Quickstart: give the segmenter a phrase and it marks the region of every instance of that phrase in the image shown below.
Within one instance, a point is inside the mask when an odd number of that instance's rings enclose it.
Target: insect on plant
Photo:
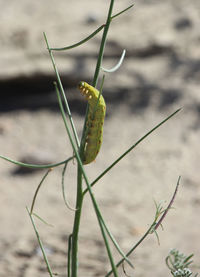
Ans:
[[[47,268],[50,277],[54,277],[55,275],[50,265],[38,231],[33,216],[40,218],[34,212],[35,201],[41,186],[51,169],[64,164],[62,176],[62,189],[65,202],[64,189],[64,176],[67,165],[75,157],[77,161],[77,165],[76,206],[73,210],[74,214],[74,218],[72,230],[68,238],[67,276],[70,277],[79,277],[79,250],[79,241],[80,223],[82,216],[82,208],[86,193],[89,194],[95,213],[107,254],[111,269],[104,277],[109,277],[112,273],[114,277],[118,277],[118,267],[126,261],[132,269],[134,267],[128,257],[143,241],[149,234],[154,233],[161,224],[173,202],[178,188],[180,177],[178,180],[175,191],[167,208],[163,209],[161,205],[156,205],[156,210],[155,217],[151,225],[137,243],[132,245],[127,253],[123,252],[106,223],[102,215],[94,194],[91,188],[130,152],[147,137],[181,110],[179,109],[171,114],[147,132],[116,159],[98,176],[94,180],[90,181],[82,164],[86,165],[94,161],[98,154],[102,143],[104,118],[106,113],[106,105],[103,97],[101,93],[102,89],[99,92],[95,87],[98,82],[100,71],[108,72],[114,72],[121,66],[126,51],[124,50],[120,59],[116,66],[109,70],[102,67],[102,63],[105,45],[108,31],[111,21],[131,8],[133,4],[116,14],[112,14],[113,7],[115,0],[110,0],[110,5],[108,11],[106,23],[102,25],[87,37],[77,43],[66,47],[58,48],[50,48],[45,32],[44,34],[45,40],[56,76],[57,80],[54,84],[58,99],[58,102],[64,123],[74,155],[68,157],[63,161],[52,164],[42,165],[28,164],[16,161],[1,155],[0,158],[21,166],[32,168],[46,168],[47,171],[36,189],[33,199],[30,211],[27,209]],[[61,51],[70,49],[78,46],[86,42],[99,33],[103,28],[103,32],[94,75],[92,82],[93,86],[83,81],[79,83],[78,87],[81,93],[88,102],[88,107],[85,119],[85,123],[82,134],[81,141],[79,140],[65,93],[52,51]],[[110,243],[112,243],[120,256],[120,259],[117,263],[114,259]],[[82,185],[84,180],[86,188]],[[102,87],[104,78],[103,76],[102,81]]]
[[[95,160],[96,157],[100,149],[102,143],[103,131],[103,127],[106,110],[106,105],[103,97],[99,91],[97,89],[85,82],[81,81],[78,86],[82,95],[84,95],[87,100],[89,104],[88,117],[86,123],[86,142],[84,151],[83,156],[83,164],[88,164]]]

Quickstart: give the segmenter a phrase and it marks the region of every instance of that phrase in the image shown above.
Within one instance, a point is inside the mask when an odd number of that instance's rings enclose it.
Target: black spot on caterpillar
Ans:
[[[83,164],[88,164],[95,160],[96,157],[99,152],[102,143],[103,133],[103,127],[106,110],[106,105],[104,99],[102,95],[99,96],[100,92],[95,88],[88,84],[88,83],[81,81],[78,86],[80,91],[85,97],[89,104],[88,118],[86,124],[86,140],[83,161],[82,159]]]

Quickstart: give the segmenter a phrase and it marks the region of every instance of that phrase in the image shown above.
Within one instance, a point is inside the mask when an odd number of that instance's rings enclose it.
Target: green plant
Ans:
[[[192,276],[193,273],[189,268],[193,261],[191,260],[193,256],[193,254],[186,256],[182,253],[175,249],[172,249],[169,254],[166,258],[166,264],[169,269],[170,269],[171,273],[174,277],[187,277]],[[197,277],[198,274],[195,274],[194,277]]]
[[[161,224],[163,220],[170,208],[174,200],[178,188],[180,177],[178,180],[175,192],[167,208],[165,209],[160,205],[156,205],[156,211],[154,219],[151,225],[139,241],[131,247],[128,253],[124,253],[109,229],[103,217],[93,192],[92,187],[121,160],[148,136],[180,111],[180,109],[175,111],[149,131],[136,142],[135,142],[98,176],[93,181],[89,181],[83,165],[85,161],[81,158],[84,157],[87,140],[88,127],[87,123],[92,112],[87,108],[82,136],[80,142],[79,140],[67,100],[53,54],[54,51],[60,51],[69,50],[86,42],[103,29],[103,32],[93,79],[92,86],[96,89],[101,70],[112,72],[118,69],[122,62],[125,54],[124,50],[120,60],[116,66],[109,70],[103,69],[102,66],[102,62],[107,35],[111,22],[119,16],[134,6],[132,5],[114,15],[112,13],[114,2],[114,0],[110,0],[110,4],[107,17],[106,23],[101,26],[85,39],[73,45],[60,48],[51,48],[49,45],[46,34],[44,36],[49,53],[56,76],[57,80],[54,84],[62,117],[72,148],[74,155],[58,163],[46,165],[39,165],[27,164],[19,162],[3,156],[0,156],[2,158],[13,163],[26,167],[39,168],[44,168],[48,169],[41,181],[34,195],[31,207],[31,210],[27,209],[41,249],[50,277],[54,276],[37,229],[33,216],[40,217],[34,213],[34,204],[40,188],[43,182],[52,168],[62,165],[64,165],[62,176],[62,184],[64,200],[68,206],[64,192],[64,181],[66,169],[68,164],[72,159],[76,159],[77,163],[77,183],[76,206],[74,212],[74,220],[72,232],[69,236],[68,243],[68,256],[67,273],[68,277],[78,277],[78,242],[83,203],[87,192],[90,196],[105,246],[110,263],[111,269],[105,276],[109,276],[111,273],[116,277],[118,276],[118,267],[126,262],[133,268],[132,264],[128,257],[142,242],[149,234],[153,233],[157,234],[156,231]],[[110,241],[112,242],[121,256],[121,260],[116,263],[114,260],[110,245]],[[102,77],[100,92],[103,90],[104,77]],[[84,190],[83,183],[83,179],[87,188]],[[94,105],[94,113],[96,107]]]

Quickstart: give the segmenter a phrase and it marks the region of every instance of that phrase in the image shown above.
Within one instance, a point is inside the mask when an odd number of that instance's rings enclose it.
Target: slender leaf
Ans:
[[[66,163],[70,161],[75,157],[73,156],[63,161],[56,163],[52,164],[42,165],[30,164],[17,161],[9,158],[2,155],[0,155],[0,159],[1,158],[14,164],[24,167],[31,168],[42,169],[49,168],[53,168],[61,165]]]

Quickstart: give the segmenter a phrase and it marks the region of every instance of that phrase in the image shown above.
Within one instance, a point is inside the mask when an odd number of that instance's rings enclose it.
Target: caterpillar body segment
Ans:
[[[81,81],[78,86],[81,93],[85,97],[89,104],[88,118],[86,124],[86,140],[85,147],[84,151],[83,164],[88,164],[95,160],[96,157],[99,152],[102,143],[103,133],[103,127],[106,110],[106,105],[104,99],[102,95],[99,96],[100,92],[95,88],[85,82]]]

